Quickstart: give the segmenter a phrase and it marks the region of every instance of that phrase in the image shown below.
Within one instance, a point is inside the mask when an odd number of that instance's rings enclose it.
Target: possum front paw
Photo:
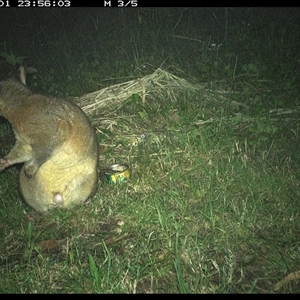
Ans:
[[[9,161],[7,159],[3,158],[1,159],[0,160],[0,172],[2,171],[6,168],[11,165]]]
[[[54,205],[58,207],[63,208],[64,206],[64,200],[62,194],[58,193],[55,193],[53,199]]]
[[[27,178],[28,177],[29,179],[33,178],[38,169],[38,167],[33,164],[28,164],[24,166],[24,172]]]

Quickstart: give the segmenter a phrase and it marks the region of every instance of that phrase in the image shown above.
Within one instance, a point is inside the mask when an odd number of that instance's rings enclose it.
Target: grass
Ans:
[[[7,293],[299,293],[299,186],[299,76],[297,51],[299,43],[295,34],[299,26],[295,12],[283,9],[226,9],[142,8],[134,11],[112,9],[104,16],[86,8],[85,15],[76,9],[62,18],[61,10],[45,10],[46,21],[43,28],[37,28],[28,11],[19,17],[18,24],[29,24],[24,36],[15,44],[7,33],[2,53],[14,53],[14,57],[31,57],[26,63],[39,71],[29,78],[28,83],[34,90],[56,96],[77,96],[151,73],[155,67],[166,67],[168,71],[195,83],[202,83],[206,88],[205,93],[188,90],[175,90],[175,100],[167,94],[142,104],[136,95],[115,113],[109,115],[110,123],[90,116],[98,130],[101,149],[100,165],[105,166],[116,162],[129,163],[132,173],[130,182],[114,187],[100,180],[97,194],[84,205],[67,210],[57,209],[46,215],[35,216],[32,209],[22,202],[17,191],[18,167],[6,170],[0,174],[0,239],[0,292]],[[2,157],[14,143],[12,129],[3,120],[1,126]],[[6,73],[13,67],[3,59],[2,68]],[[13,36],[23,33],[17,26],[11,26]],[[32,40],[27,54],[23,46]],[[64,24],[60,32],[55,31],[57,24]],[[107,24],[104,29],[98,23]],[[214,42],[223,46],[211,46]]]

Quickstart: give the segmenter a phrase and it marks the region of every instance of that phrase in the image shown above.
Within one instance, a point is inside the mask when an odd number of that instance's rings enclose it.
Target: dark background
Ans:
[[[96,80],[103,78],[130,76],[140,76],[134,72],[145,63],[151,65],[153,69],[144,71],[149,72],[162,65],[166,67],[173,66],[203,81],[202,75],[206,72],[204,52],[210,50],[210,45],[221,45],[227,52],[238,56],[240,65],[256,60],[257,52],[266,47],[263,59],[271,66],[276,59],[276,65],[296,68],[299,57],[299,28],[291,27],[289,23],[300,24],[299,8],[215,8],[169,7],[153,8],[146,7],[138,8],[105,8],[101,7],[75,8],[0,8],[0,52],[14,55],[16,57],[25,57],[27,66],[33,67],[38,71],[35,77],[42,80],[43,84],[36,82],[36,86],[46,92],[52,92],[45,81],[59,79],[62,84],[71,76],[73,81],[85,79],[84,70],[89,68],[91,73],[100,75],[91,83],[91,79],[77,91],[62,91],[58,93],[84,93],[96,89]],[[15,67],[4,59],[0,61],[0,74],[2,78]]]

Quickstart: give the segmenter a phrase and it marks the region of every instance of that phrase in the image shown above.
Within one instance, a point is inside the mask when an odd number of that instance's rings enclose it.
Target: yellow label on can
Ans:
[[[110,168],[105,170],[104,172],[104,176],[106,180],[109,184],[117,184],[127,182],[131,175],[131,171],[129,169],[128,165],[113,164]]]

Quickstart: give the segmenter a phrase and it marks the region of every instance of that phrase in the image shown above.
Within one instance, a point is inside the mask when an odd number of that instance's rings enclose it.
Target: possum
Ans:
[[[98,165],[98,144],[95,131],[90,121],[81,108],[74,103],[66,99],[60,99],[33,93],[26,85],[25,69],[22,65],[9,79],[0,82],[0,114],[10,122],[15,135],[15,144],[8,155],[0,159],[0,172],[8,167],[18,163],[23,163],[19,178],[19,190],[26,203],[37,211],[43,212],[56,207],[66,208],[74,204],[79,204],[85,202],[87,198],[93,195],[97,189],[98,177],[97,173]]]

